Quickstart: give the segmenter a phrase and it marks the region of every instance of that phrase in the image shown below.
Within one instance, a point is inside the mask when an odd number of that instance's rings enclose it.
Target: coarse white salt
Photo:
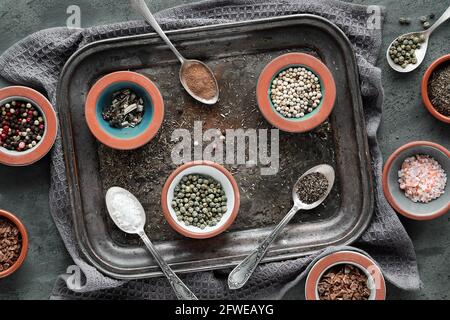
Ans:
[[[428,203],[444,194],[447,178],[445,171],[435,159],[427,155],[416,155],[405,159],[398,173],[398,180],[400,188],[405,192],[405,196],[414,202]]]

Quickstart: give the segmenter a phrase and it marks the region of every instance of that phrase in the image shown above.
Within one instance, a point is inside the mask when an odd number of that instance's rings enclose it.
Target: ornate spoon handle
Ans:
[[[269,236],[249,255],[237,266],[233,269],[228,278],[228,285],[230,289],[238,289],[244,286],[253,273],[256,268],[261,261],[270,245],[278,236],[281,231],[292,218],[296,213],[300,209],[296,206],[294,206],[278,225],[275,228]]]
[[[165,275],[166,276],[176,295],[179,300],[198,300],[196,296],[190,290],[179,278],[173,271],[169,266],[163,259],[150,240],[143,230],[138,233],[141,238],[148,249],[152,254]]]

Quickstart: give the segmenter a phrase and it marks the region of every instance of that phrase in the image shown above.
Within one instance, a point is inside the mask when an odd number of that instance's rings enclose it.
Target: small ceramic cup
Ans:
[[[327,270],[338,265],[345,265],[347,264],[352,265],[358,268],[367,276],[368,282],[367,284],[371,292],[368,300],[385,300],[386,292],[386,287],[384,278],[380,268],[378,266],[374,261],[365,255],[354,251],[339,251],[330,254],[318,260],[310,270],[306,280],[305,289],[306,300],[320,300],[318,289],[318,285],[322,277]]]
[[[450,117],[442,114],[438,112],[432,104],[428,92],[428,87],[430,79],[434,71],[439,67],[445,63],[450,63],[450,53],[439,58],[432,63],[426,71],[422,79],[421,87],[421,91],[423,102],[428,111],[437,119],[441,121],[446,123],[450,123]]]
[[[401,168],[401,166],[406,158],[416,155],[428,155],[436,160],[449,176],[450,170],[450,151],[438,144],[426,141],[414,141],[406,144],[399,148],[389,157],[384,167],[382,180],[384,193],[391,206],[399,213],[409,218],[416,220],[429,220],[434,219],[446,213],[450,210],[450,183],[447,181],[445,193],[438,198],[428,203],[415,203],[405,196],[404,192],[400,189],[398,181],[398,172]]]
[[[0,210],[0,218],[6,219],[14,224],[19,230],[21,236],[22,242],[21,246],[22,246],[20,255],[16,262],[9,268],[4,271],[0,271],[0,279],[8,276],[12,274],[20,268],[24,261],[26,257],[28,249],[28,236],[25,228],[22,222],[18,218],[8,211]]]
[[[271,61],[264,69],[259,78],[257,86],[257,99],[260,111],[269,123],[283,131],[298,133],[310,131],[324,122],[330,115],[334,106],[336,95],[336,88],[333,76],[327,66],[318,59],[310,55],[302,53],[289,53],[280,56]],[[276,111],[273,105],[270,95],[272,82],[277,75],[283,71],[292,67],[303,67],[313,72],[319,78],[322,89],[322,99],[320,105],[312,112],[299,119],[286,118]]]
[[[197,239],[204,239],[213,237],[223,232],[229,228],[234,221],[238,213],[240,202],[240,195],[238,186],[234,178],[229,171],[222,166],[216,163],[208,161],[193,161],[185,164],[176,169],[168,178],[162,190],[161,203],[164,216],[172,228],[184,236]],[[193,226],[186,226],[183,222],[179,222],[171,205],[173,198],[175,188],[183,177],[190,174],[199,174],[209,176],[220,182],[224,189],[227,200],[227,211],[217,225],[203,229]]]
[[[146,144],[156,135],[162,124],[164,116],[164,105],[162,96],[155,84],[148,78],[138,73],[127,71],[122,71],[109,74],[97,81],[91,89],[88,94],[85,105],[85,115],[88,126],[93,135],[102,143],[113,149],[126,150],[136,149]],[[133,128],[114,128],[110,126],[108,122],[103,119],[102,114],[103,108],[110,105],[112,101],[112,96],[114,92],[127,88],[132,90],[144,100],[144,113],[142,122]]]
[[[44,157],[51,149],[54,144],[56,138],[58,123],[56,114],[50,102],[41,94],[35,90],[27,87],[19,86],[13,86],[0,89],[0,106],[13,101],[22,101],[33,104],[41,113],[45,122],[45,130],[42,139],[37,143],[35,147],[25,151],[15,151],[9,150],[3,147],[0,147],[0,163],[11,166],[24,166],[32,164]]]

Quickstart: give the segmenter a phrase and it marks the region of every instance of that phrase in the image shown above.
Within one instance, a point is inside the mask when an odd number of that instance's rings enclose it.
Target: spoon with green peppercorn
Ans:
[[[335,171],[331,166],[324,164],[312,168],[304,173],[297,181],[293,187],[292,196],[294,204],[292,208],[271,233],[260,245],[237,266],[233,269],[228,278],[228,285],[230,289],[238,289],[244,286],[253,273],[265,254],[268,248],[299,210],[310,210],[315,208],[321,204],[328,196],[333,186],[335,178]]]
[[[156,249],[144,231],[144,228],[146,220],[145,212],[140,202],[135,196],[125,189],[118,187],[111,187],[106,194],[106,204],[109,215],[116,225],[124,232],[130,234],[135,234],[139,235],[146,246],[153,256],[172,287],[178,299],[183,300],[198,300],[194,294],[190,290],[179,278],[165,261]]]
[[[427,51],[428,43],[429,38],[433,31],[450,18],[450,6],[437,21],[427,30],[420,32],[413,32],[402,35],[396,38],[389,46],[386,54],[388,63],[392,69],[398,72],[407,73],[417,69],[423,61]]]

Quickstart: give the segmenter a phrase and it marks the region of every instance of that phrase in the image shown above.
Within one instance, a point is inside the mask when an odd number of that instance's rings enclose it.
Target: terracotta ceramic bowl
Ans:
[[[11,166],[24,166],[32,164],[44,157],[51,149],[56,139],[58,122],[56,114],[50,102],[41,94],[35,90],[30,88],[19,86],[13,86],[0,89],[0,105],[8,103],[14,100],[29,102],[39,109],[45,120],[45,131],[42,138],[35,147],[26,151],[12,151],[2,147],[0,147],[0,163]]]
[[[432,157],[444,168],[448,178],[450,171],[450,151],[438,144],[426,141],[416,141],[407,144],[396,150],[388,159],[384,167],[382,180],[384,193],[388,201],[395,210],[406,217],[417,220],[429,220],[434,219],[446,213],[450,210],[450,181],[447,181],[445,193],[437,199],[427,203],[415,203],[405,196],[403,191],[399,188],[398,177],[398,173],[404,160],[408,157],[419,154],[424,154]]]
[[[360,253],[352,251],[341,251],[332,253],[322,258],[315,263],[311,269],[306,279],[305,292],[307,300],[320,300],[318,290],[318,284],[325,272],[335,266],[343,264],[350,264],[360,269],[368,278],[368,286],[371,292],[369,300],[385,300],[386,290],[385,281],[381,270],[375,262],[368,257]]]
[[[332,74],[325,64],[318,59],[310,55],[302,53],[289,53],[278,57],[273,60],[265,67],[260,76],[257,86],[257,97],[259,108],[263,115],[269,123],[283,131],[299,133],[300,132],[306,132],[311,130],[323,123],[329,116],[334,106],[336,95],[336,86]],[[274,109],[270,96],[271,84],[274,78],[281,72],[291,67],[303,67],[313,72],[319,78],[322,89],[322,99],[320,105],[312,112],[299,119],[292,119],[284,117]]]
[[[134,72],[126,71],[121,71],[108,74],[95,83],[88,94],[85,106],[85,115],[88,126],[94,136],[102,143],[114,149],[125,150],[129,150],[139,148],[149,142],[157,133],[162,123],[164,115],[164,105],[162,96],[155,84],[145,76]],[[134,128],[124,128],[120,129],[111,127],[108,122],[103,119],[102,114],[103,108],[111,103],[113,93],[126,88],[132,89],[137,94],[144,99],[144,114],[142,122]]]
[[[230,172],[220,165],[209,161],[195,161],[183,165],[176,169],[168,178],[163,188],[161,199],[162,208],[164,215],[171,227],[181,234],[187,237],[199,239],[203,239],[213,237],[225,231],[234,221],[238,213],[240,202],[240,197],[238,185]],[[178,221],[174,210],[172,209],[171,204],[175,188],[183,177],[190,174],[201,174],[210,176],[222,184],[227,198],[227,205],[228,209],[218,224],[212,227],[208,226],[204,230],[194,226],[187,226],[182,222]]]
[[[8,276],[12,274],[20,268],[24,261],[26,257],[28,249],[28,236],[25,228],[22,222],[15,216],[9,212],[0,209],[0,218],[4,218],[4,219],[8,220],[18,227],[22,240],[22,247],[20,255],[17,261],[9,268],[4,271],[0,271],[0,279]]]
[[[422,79],[421,89],[422,97],[425,106],[430,113],[436,118],[441,121],[446,123],[450,123],[450,117],[444,115],[440,113],[435,109],[430,100],[428,93],[428,86],[430,78],[434,71],[443,64],[450,61],[450,54],[441,57],[434,61],[429,67],[425,73]]]

